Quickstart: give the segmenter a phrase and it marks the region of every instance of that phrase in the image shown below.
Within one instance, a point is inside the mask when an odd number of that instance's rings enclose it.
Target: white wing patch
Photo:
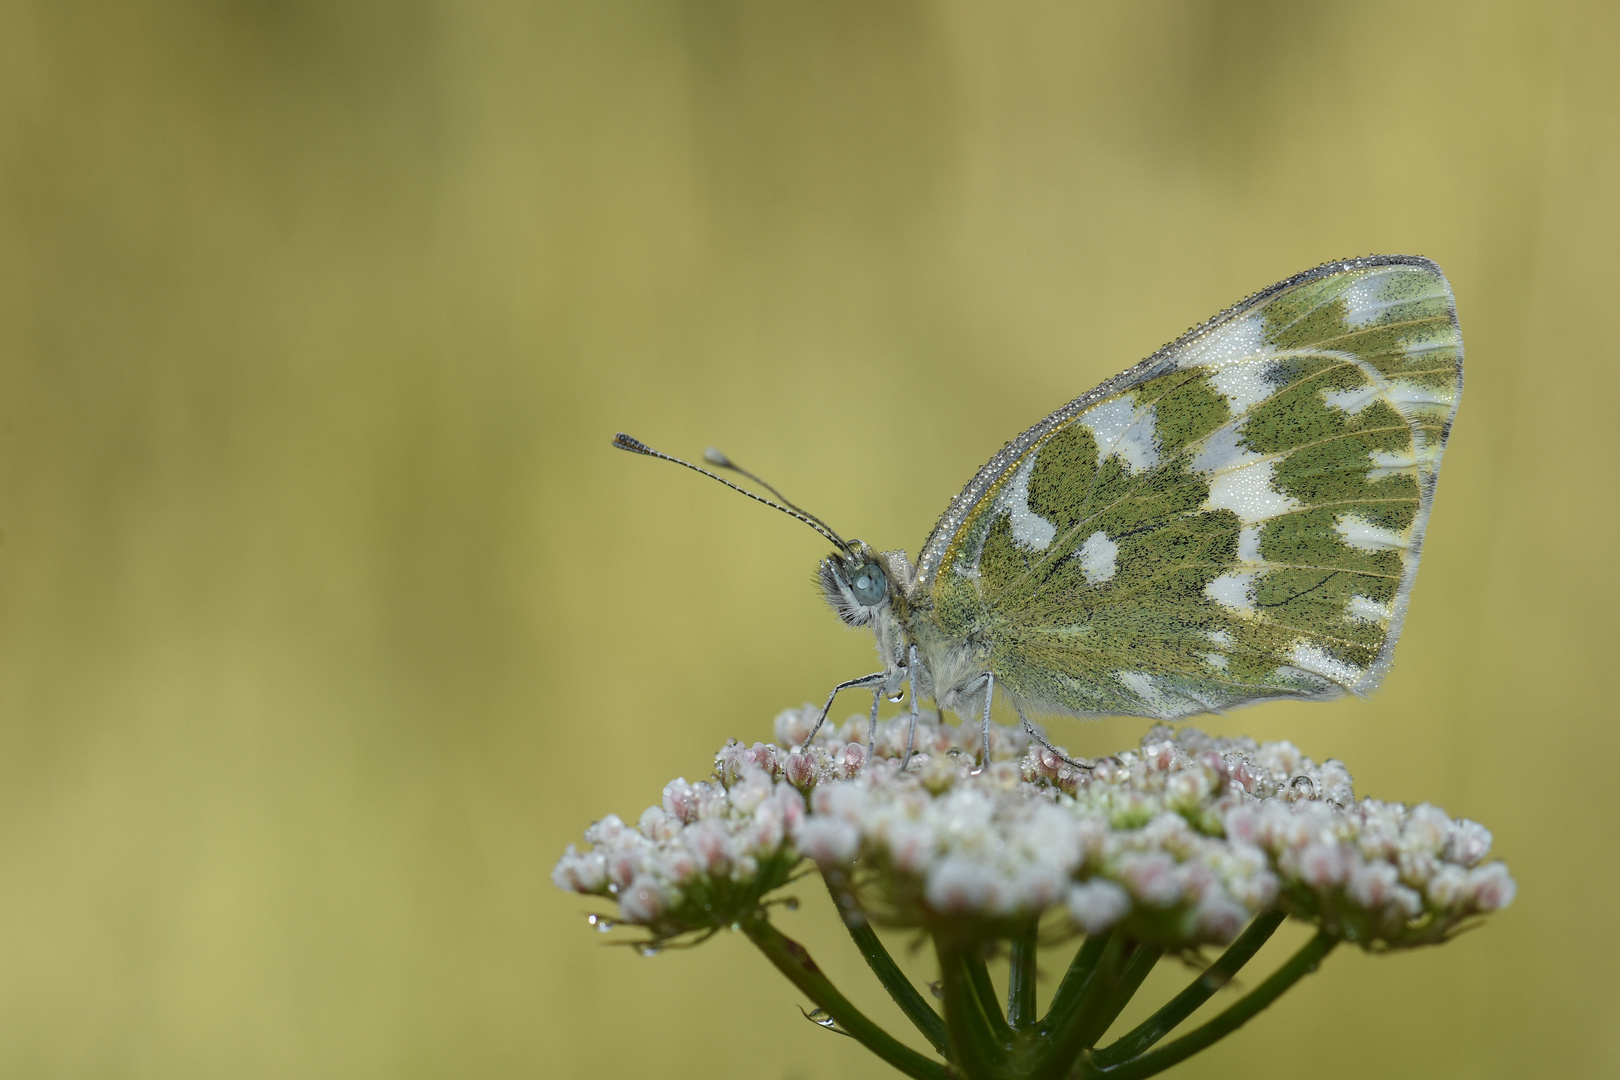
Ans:
[[[1353,594],[1346,605],[1345,618],[1352,622],[1383,624],[1389,622],[1393,617],[1392,606],[1358,594]]]
[[[1298,509],[1300,505],[1294,498],[1276,489],[1272,481],[1275,462],[1269,459],[1262,459],[1216,475],[1211,479],[1209,495],[1203,507],[1208,510],[1231,509],[1246,525],[1260,522]]]
[[[1264,316],[1256,315],[1232,321],[1187,344],[1176,358],[1177,367],[1184,369],[1197,366],[1219,367],[1237,360],[1270,356],[1274,348],[1265,342]]]
[[[1348,546],[1364,551],[1403,550],[1409,547],[1409,540],[1402,534],[1374,524],[1356,515],[1344,514],[1335,519],[1334,528]]]
[[[1162,718],[1181,716],[1209,710],[1213,704],[1197,700],[1174,690],[1167,694],[1155,681],[1152,675],[1141,672],[1120,671],[1115,673],[1117,679],[1154,714]]]
[[[1111,455],[1119,457],[1130,473],[1134,474],[1158,465],[1160,460],[1153,406],[1139,410],[1133,398],[1125,394],[1094,406],[1078,418],[1078,423],[1090,430],[1098,447],[1099,463]]]
[[[1449,293],[1437,292],[1386,299],[1385,285],[1401,272],[1387,272],[1368,276],[1347,286],[1341,294],[1346,309],[1345,320],[1352,327],[1365,326],[1375,321],[1391,308],[1436,299],[1450,299]]]
[[[1389,399],[1404,415],[1407,411],[1403,406],[1417,405],[1428,406],[1452,406],[1456,399],[1455,386],[1438,387],[1404,380],[1392,381],[1388,394]]]
[[[1220,393],[1227,398],[1234,415],[1241,415],[1273,395],[1276,388],[1269,376],[1274,362],[1267,360],[1256,360],[1229,363],[1213,372],[1209,378],[1210,384]]]
[[[1295,644],[1289,656],[1289,663],[1297,669],[1323,678],[1349,689],[1362,678],[1364,671],[1355,665],[1336,659],[1318,647],[1300,639]]]
[[[1396,452],[1375,450],[1369,455],[1373,466],[1367,473],[1367,479],[1374,481],[1415,468],[1418,463],[1414,454],[1407,452]]]
[[[1116,572],[1117,544],[1110,540],[1105,531],[1099,530],[1089,536],[1075,553],[1079,560],[1082,572],[1088,584],[1096,585],[1112,579]]]
[[[1369,384],[1362,387],[1342,390],[1327,390],[1323,392],[1324,401],[1328,406],[1352,415],[1357,415],[1378,398],[1382,388],[1374,384]]]
[[[1260,535],[1261,531],[1258,526],[1248,525],[1240,529],[1238,539],[1237,554],[1239,559],[1246,562],[1253,562],[1257,563],[1263,561],[1260,552]]]
[[[1057,529],[1055,524],[1039,516],[1029,506],[1029,485],[1037,454],[1032,452],[1027,455],[1010,482],[1003,489],[998,501],[1001,507],[1008,513],[1011,532],[1014,543],[1027,550],[1042,551],[1049,547],[1055,537]]]
[[[1192,461],[1193,469],[1200,472],[1212,473],[1259,460],[1260,456],[1242,444],[1240,436],[1235,425],[1229,425],[1218,430],[1207,437],[1203,445]]]
[[[1204,589],[1205,595],[1227,609],[1244,614],[1251,615],[1255,614],[1252,590],[1258,574],[1253,571],[1233,574],[1222,575],[1209,582]],[[1217,644],[1230,644],[1229,640]]]

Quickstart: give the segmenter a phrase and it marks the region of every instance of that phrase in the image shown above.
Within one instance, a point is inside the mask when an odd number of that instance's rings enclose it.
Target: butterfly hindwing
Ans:
[[[917,618],[932,622],[927,638],[971,642],[1004,688],[1038,709],[1082,714],[1179,716],[1275,697],[1321,698],[1373,690],[1389,666],[1415,572],[1438,465],[1461,388],[1462,347],[1449,285],[1434,263],[1410,257],[1380,257],[1326,265],[1266,289],[1055,413],[1013,442],[955,499],[923,550],[913,587]]]

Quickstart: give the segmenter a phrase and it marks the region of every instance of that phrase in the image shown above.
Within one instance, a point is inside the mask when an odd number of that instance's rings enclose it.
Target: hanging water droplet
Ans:
[[[659,954],[662,950],[656,946],[648,944],[649,945],[642,945],[638,950],[641,956],[650,958]]]
[[[606,933],[610,931],[616,926],[615,922],[607,918],[594,914],[587,915],[587,922],[599,932]]]
[[[799,909],[799,901],[794,897],[788,897],[783,902],[783,906],[786,910],[795,911]]]
[[[835,1022],[831,1014],[824,1009],[817,1008],[813,1010],[805,1013],[806,1018],[819,1025],[832,1030],[835,1026]]]
[[[943,981],[934,981],[927,984],[932,995],[939,999],[943,999],[944,993]]]
[[[905,688],[903,684],[900,688],[887,696],[887,700],[892,703],[897,703],[902,702],[905,698]]]

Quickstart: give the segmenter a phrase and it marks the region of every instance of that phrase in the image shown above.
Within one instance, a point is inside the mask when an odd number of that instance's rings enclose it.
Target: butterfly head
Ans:
[[[860,541],[852,541],[846,550],[837,550],[819,565],[818,578],[827,602],[846,624],[857,627],[869,624],[881,609],[891,601],[892,578],[883,558]]]

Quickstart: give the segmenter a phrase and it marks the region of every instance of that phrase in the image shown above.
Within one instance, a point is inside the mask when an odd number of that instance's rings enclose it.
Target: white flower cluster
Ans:
[[[647,926],[659,937],[724,925],[757,909],[766,893],[784,883],[802,852],[882,919],[916,926],[961,919],[1009,925],[1061,908],[1084,933],[1114,929],[1173,948],[1230,941],[1254,915],[1279,907],[1363,946],[1392,947],[1440,941],[1462,921],[1509,904],[1515,887],[1502,863],[1485,864],[1491,834],[1475,823],[1450,818],[1435,808],[1355,799],[1350,775],[1339,761],[1315,764],[1290,744],[1212,738],[1194,729],[1153,728],[1136,749],[1080,767],[1011,729],[994,728],[989,767],[973,769],[978,730],[923,717],[904,773],[907,717],[880,723],[873,761],[868,761],[859,719],[823,732],[808,750],[731,743],[717,755],[715,782],[673,782],[633,830],[612,816],[588,829],[589,852],[569,848],[552,875],[558,887],[617,898],[624,921]],[[798,748],[816,715],[807,709],[784,712],[775,723],[778,742]]]
[[[621,921],[650,928],[658,939],[722,927],[759,908],[765,894],[783,885],[800,858],[789,837],[802,825],[806,804],[800,792],[776,778],[782,770],[774,765],[779,751],[761,746],[756,756],[766,767],[733,755],[726,782],[677,779],[665,787],[661,805],[647,808],[633,828],[613,814],[591,825],[584,834],[591,848],[581,853],[571,844],[553,870],[552,881],[561,889],[617,899]],[[613,922],[593,917],[592,923],[605,931]]]

